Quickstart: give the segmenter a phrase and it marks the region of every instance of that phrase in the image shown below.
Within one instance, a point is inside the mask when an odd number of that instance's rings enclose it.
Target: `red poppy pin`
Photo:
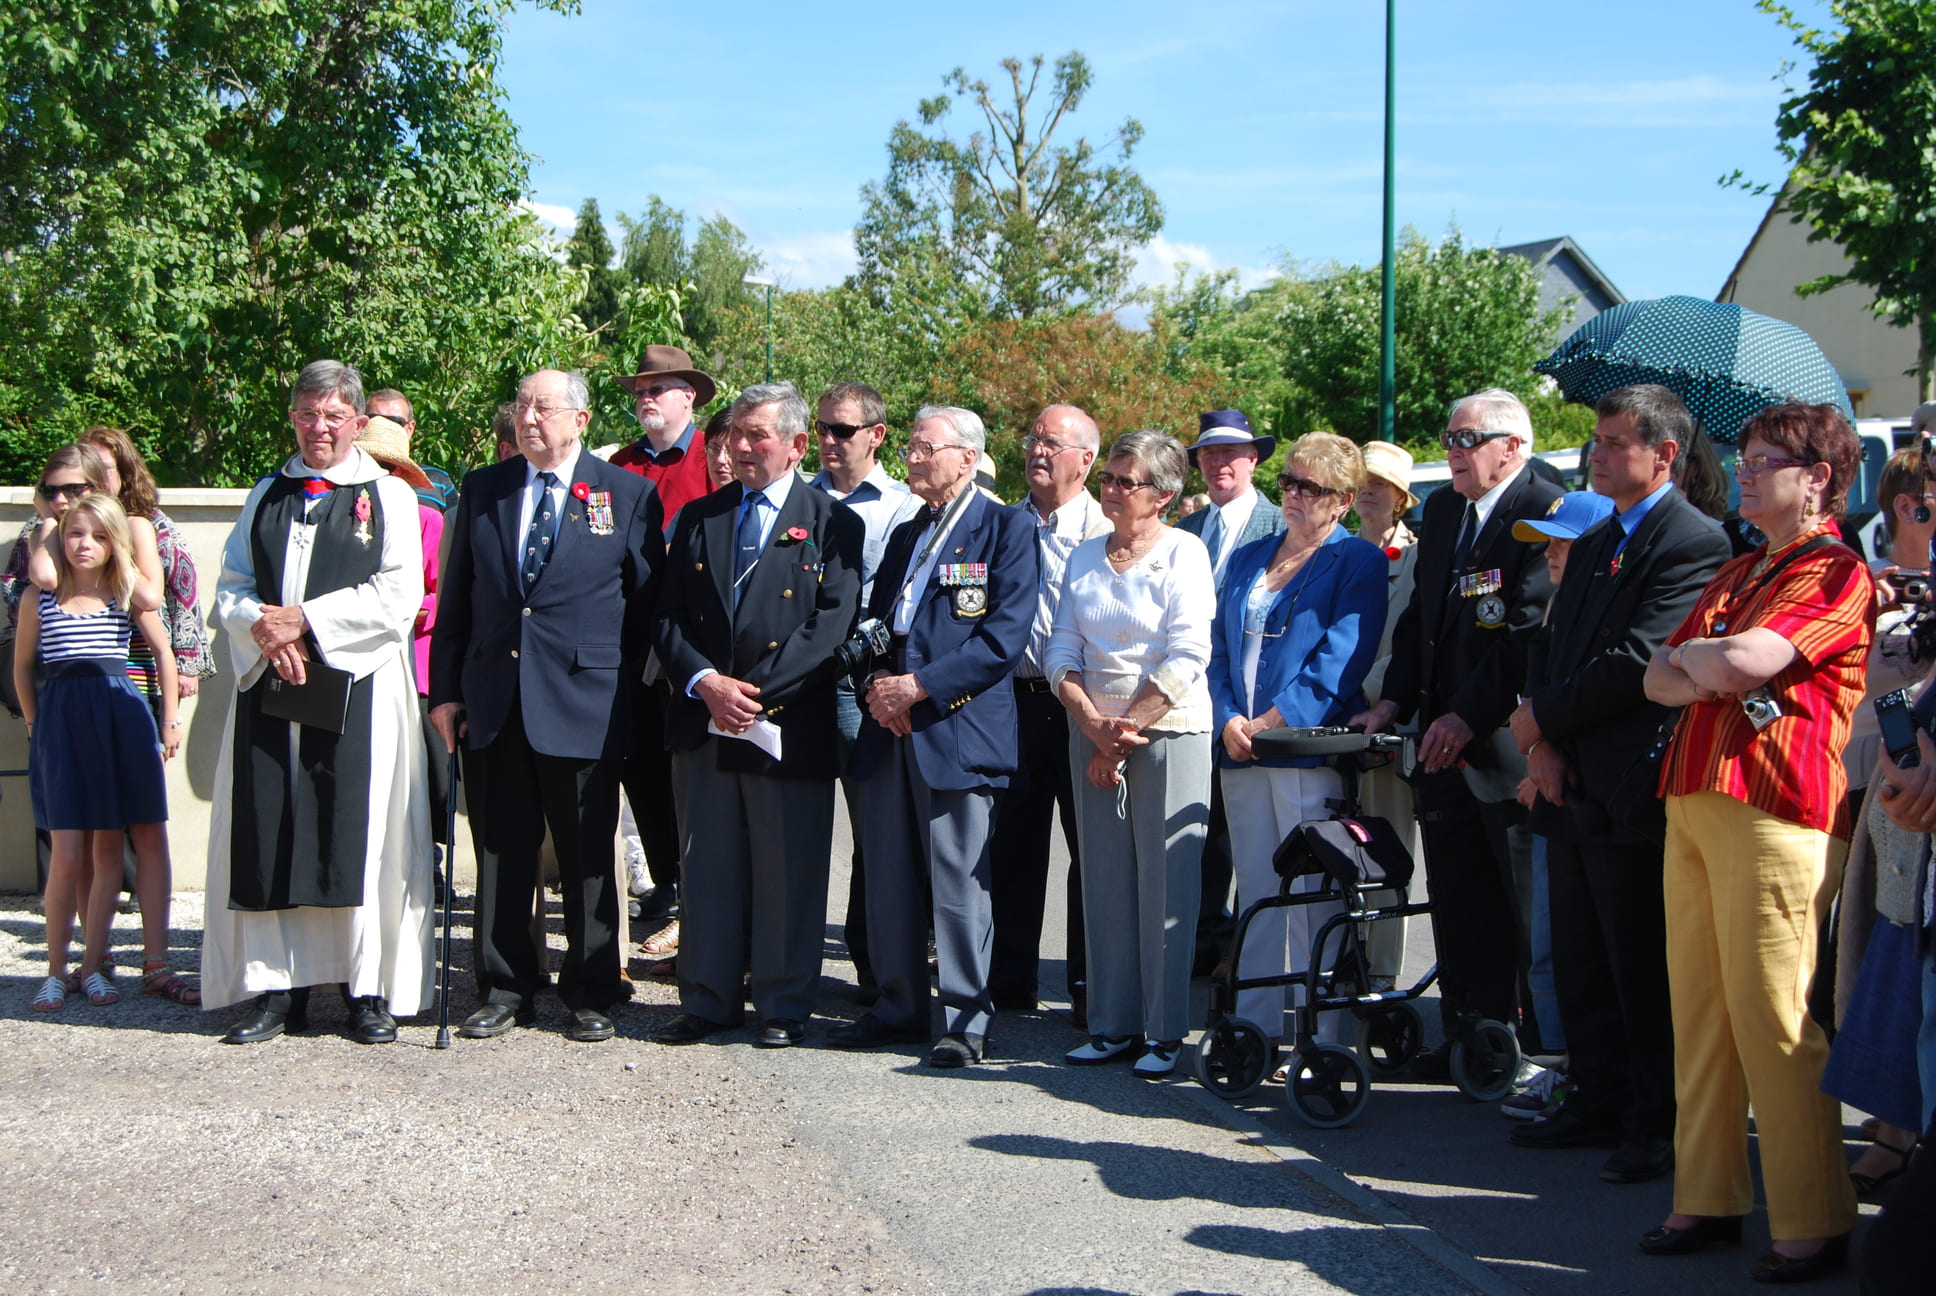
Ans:
[[[786,534],[789,539],[795,542],[803,542],[809,538],[809,531],[804,527],[796,525],[788,529]]]
[[[1403,554],[1403,549],[1400,547],[1393,546],[1384,549],[1388,560],[1395,561],[1399,560]]]
[[[582,482],[575,483],[572,487],[572,493],[575,498],[581,501],[585,501],[588,497],[590,490],[588,483]]]

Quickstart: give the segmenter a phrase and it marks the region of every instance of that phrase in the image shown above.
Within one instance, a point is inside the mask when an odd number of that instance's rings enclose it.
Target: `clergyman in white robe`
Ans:
[[[229,907],[236,724],[232,712],[225,727],[215,778],[202,961],[203,1008],[216,1009],[269,993],[341,982],[351,997],[381,996],[398,1018],[427,1008],[433,994],[433,846],[422,764],[425,758],[411,651],[413,623],[424,594],[416,494],[357,447],[339,465],[317,473],[295,456],[280,470],[283,477],[323,477],[342,487],[369,483],[383,514],[379,567],[369,581],[304,599],[317,527],[305,521],[290,526],[281,589],[266,595],[257,588],[252,542],[257,510],[273,477],[255,485],[225,546],[214,615],[225,630],[238,691],[250,689],[270,667],[249,633],[264,605],[301,606],[322,661],[371,684],[368,823],[363,862],[362,904],[346,907],[303,906],[253,911]],[[290,724],[292,752],[300,727]]]

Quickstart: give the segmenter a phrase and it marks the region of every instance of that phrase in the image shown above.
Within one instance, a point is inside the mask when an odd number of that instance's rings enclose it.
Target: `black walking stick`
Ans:
[[[459,763],[456,750],[449,752],[449,763],[444,842],[439,851],[439,862],[442,869],[443,895],[443,923],[439,995],[439,1025],[434,1048],[441,1049],[451,1048],[449,997],[450,993],[452,905],[454,889],[454,856],[457,786],[459,775]]]

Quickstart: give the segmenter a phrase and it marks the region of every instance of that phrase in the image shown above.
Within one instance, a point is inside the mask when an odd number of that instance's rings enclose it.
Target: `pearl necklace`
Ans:
[[[1119,552],[1114,548],[1106,548],[1106,557],[1113,563],[1132,565],[1151,547],[1160,536],[1163,528],[1158,527],[1143,539],[1134,543],[1126,550]]]

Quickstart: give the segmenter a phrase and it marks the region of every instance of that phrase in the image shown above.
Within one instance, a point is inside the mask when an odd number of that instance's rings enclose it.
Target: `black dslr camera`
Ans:
[[[834,658],[839,674],[851,678],[858,688],[872,670],[892,653],[892,634],[886,623],[878,617],[861,621],[851,636],[834,649]]]

